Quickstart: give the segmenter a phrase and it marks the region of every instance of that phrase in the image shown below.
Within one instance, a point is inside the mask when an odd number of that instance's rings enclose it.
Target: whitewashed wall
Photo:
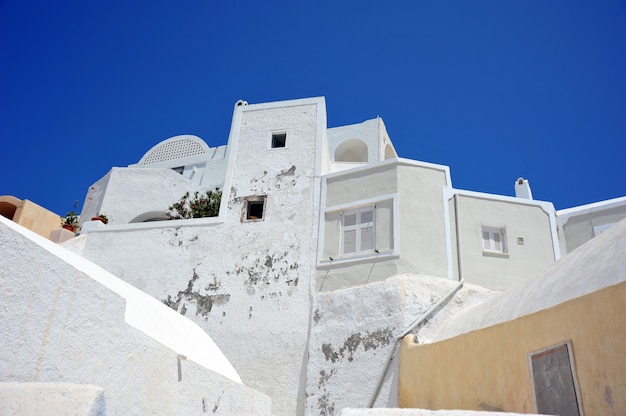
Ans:
[[[448,276],[448,258],[446,234],[446,220],[443,201],[443,190],[450,186],[449,172],[446,166],[409,161],[402,159],[393,159],[365,167],[326,176],[324,180],[322,201],[325,212],[323,229],[320,234],[322,246],[319,251],[319,266],[317,276],[317,291],[330,291],[382,280],[394,274],[404,272],[417,272],[440,276]],[[341,257],[340,252],[340,241],[341,221],[339,208],[344,210],[376,203],[376,251]]]
[[[554,210],[551,203],[461,191],[457,196],[457,205],[458,212],[455,219],[453,199],[451,199],[450,223],[453,242],[452,246],[455,257],[459,246],[460,252],[461,275],[466,281],[495,290],[504,290],[532,277],[548,268],[559,258]],[[507,253],[500,256],[491,255],[483,251],[482,226],[506,229],[506,238]],[[455,258],[455,273],[458,277],[458,262]],[[459,231],[459,243],[456,238],[457,226]]]
[[[165,213],[172,204],[180,200],[184,193],[188,191],[192,194],[197,190],[204,189],[169,168],[113,168],[110,172],[90,187],[85,197],[85,202],[81,214],[81,223],[100,213],[107,215],[111,224],[127,224],[143,214],[152,213],[156,215]]]
[[[393,276],[382,282],[331,292],[317,294],[314,300],[309,347],[309,359],[307,367],[307,388],[306,415],[337,415],[343,407],[366,408],[375,393],[377,383],[383,374],[386,362],[397,338],[433,305],[459,283],[443,278],[412,274]],[[449,317],[460,310],[481,302],[492,295],[489,291],[475,286],[465,286],[428,320],[414,331],[422,342],[430,339],[442,323]],[[397,381],[398,355],[391,365],[375,402],[374,407],[397,407]]]
[[[223,215],[211,226],[201,220],[153,224],[155,228],[143,229],[131,225],[111,231],[93,232],[80,237],[84,242],[70,244],[82,255],[143,290],[196,322],[209,333],[237,370],[246,384],[270,396],[274,415],[293,415],[304,410],[304,376],[319,213],[319,178],[321,162],[320,149],[326,121],[323,98],[236,107],[229,145],[229,163],[223,201]],[[267,195],[266,212],[262,221],[241,222],[245,196]],[[287,139],[285,148],[271,148],[271,134],[276,131],[287,131]]]
[[[0,310],[0,332],[4,338],[0,345],[0,379],[4,381],[91,384],[103,388],[107,415],[148,414],[203,414],[208,411],[223,415],[242,414],[270,415],[271,402],[268,397],[231,379],[238,377],[211,340],[192,323],[98,267],[49,241],[5,219],[0,217],[0,289],[3,294],[3,306]],[[30,400],[38,400],[39,389],[32,388]],[[179,328],[184,339],[172,338]],[[174,350],[162,342],[173,345],[183,340]],[[55,414],[54,405],[47,410]]]
[[[611,227],[626,217],[626,197],[622,197],[557,211],[557,218],[561,251],[564,254],[571,252],[583,244],[607,229]]]

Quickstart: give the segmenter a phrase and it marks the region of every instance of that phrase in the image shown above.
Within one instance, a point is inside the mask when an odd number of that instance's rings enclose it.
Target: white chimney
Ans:
[[[518,198],[523,198],[532,200],[533,199],[532,194],[528,180],[524,179],[525,178],[519,177],[515,183],[515,196]]]

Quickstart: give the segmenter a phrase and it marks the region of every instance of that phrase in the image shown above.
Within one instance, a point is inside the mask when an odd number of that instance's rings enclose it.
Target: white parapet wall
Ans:
[[[208,335],[194,323],[137,289],[94,264],[56,244],[4,218],[0,218],[0,286],[5,307],[0,310],[0,330],[4,340],[0,345],[0,379],[9,382],[66,382],[101,386],[104,392],[107,414],[200,414],[208,409],[221,414],[270,414],[271,402],[267,396],[242,385],[238,374]]]

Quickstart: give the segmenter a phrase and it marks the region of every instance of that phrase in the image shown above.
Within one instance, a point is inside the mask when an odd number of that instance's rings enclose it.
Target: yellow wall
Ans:
[[[585,415],[626,415],[626,281],[550,308],[504,323],[431,344],[413,344],[413,336],[408,335],[401,345],[398,391],[399,406],[432,409],[501,410],[510,412],[535,413],[532,395],[532,386],[528,358],[530,353],[571,339],[573,359]]]
[[[0,202],[6,206],[6,213],[12,213],[11,217],[5,215],[17,223],[48,239],[52,231],[61,228],[61,220],[60,216],[28,200],[20,200],[11,196],[0,196]],[[10,208],[14,206],[14,212]]]

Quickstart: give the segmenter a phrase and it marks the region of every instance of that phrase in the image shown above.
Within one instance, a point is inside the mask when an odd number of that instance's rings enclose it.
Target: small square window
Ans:
[[[272,134],[272,140],[271,147],[274,148],[284,148],[286,145],[286,138],[287,134],[285,133],[276,133]]]
[[[508,252],[507,247],[504,228],[482,227],[482,233],[483,251],[489,253],[498,253],[505,254]]]
[[[246,222],[262,221],[264,219],[265,207],[266,196],[252,196],[250,197],[246,197],[244,201],[244,208],[243,206],[241,221]]]

